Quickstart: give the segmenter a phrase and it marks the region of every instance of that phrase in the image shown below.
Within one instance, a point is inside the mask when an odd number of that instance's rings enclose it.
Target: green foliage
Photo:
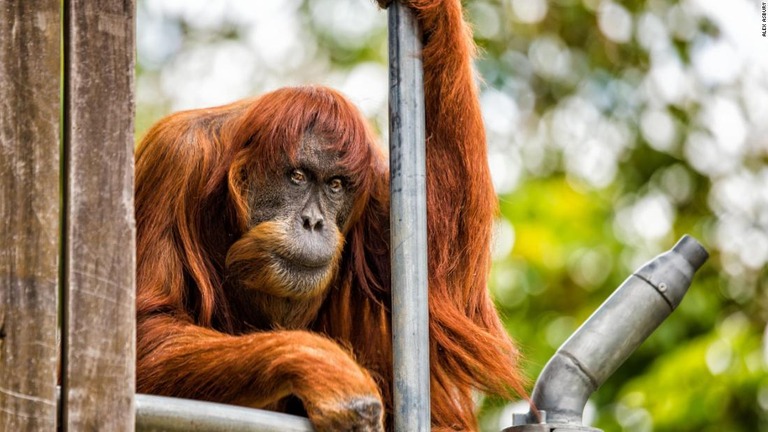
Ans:
[[[536,122],[550,135],[543,140],[549,166],[523,161],[523,178],[515,188],[501,196],[501,223],[513,226],[514,248],[495,262],[491,286],[510,332],[519,342],[528,360],[526,371],[534,378],[557,348],[633,270],[645,260],[670,247],[682,234],[689,233],[704,242],[713,256],[699,273],[681,306],[593,397],[594,425],[608,431],[745,431],[768,430],[766,415],[768,397],[765,348],[761,337],[765,326],[765,262],[725,271],[726,262],[739,261],[722,246],[717,227],[734,214],[717,206],[723,179],[716,171],[696,164],[690,137],[700,131],[711,136],[719,133],[700,118],[703,109],[713,100],[701,94],[681,100],[666,99],[647,87],[655,70],[654,51],[643,46],[639,22],[655,15],[671,35],[666,53],[684,70],[697,71],[692,62],[694,49],[717,39],[721,33],[711,17],[696,11],[690,4],[659,1],[622,3],[632,19],[634,34],[624,42],[613,40],[600,28],[600,17],[609,2],[563,1],[549,3],[546,15],[534,23],[522,23],[506,2],[470,2],[470,11],[490,6],[508,17],[504,31],[479,39],[485,55],[478,65],[489,87],[505,90],[523,107],[526,86],[536,98],[525,123]],[[593,181],[568,161],[571,142],[552,145],[568,117],[552,118],[575,96],[597,110],[600,121],[589,123],[599,131],[601,120],[621,125],[630,137],[615,159],[615,175],[608,183]],[[648,109],[659,109],[670,117],[676,131],[665,147],[653,142],[653,130],[643,130],[642,119]],[[556,56],[566,56],[571,66],[565,74],[536,67],[536,46],[543,40],[554,41]],[[660,221],[641,216],[646,197],[664,197],[668,207],[669,229],[645,229]],[[764,140],[756,160],[741,156],[729,171],[734,176],[766,171]],[[484,429],[497,431],[499,423],[507,424],[499,401],[485,400],[482,412]],[[747,77],[724,83],[717,90],[693,79],[686,84],[726,95],[749,84]],[[524,155],[533,135],[511,133],[504,148]],[[766,225],[747,216],[743,221],[758,227],[754,235],[765,236]],[[685,20],[694,30],[681,35],[671,26]],[[600,139],[588,145],[609,147],[613,144]],[[570,134],[568,139],[589,141],[589,137]],[[753,191],[743,190],[748,200],[758,199]],[[738,145],[727,139],[723,146]],[[745,103],[734,97],[736,106]]]

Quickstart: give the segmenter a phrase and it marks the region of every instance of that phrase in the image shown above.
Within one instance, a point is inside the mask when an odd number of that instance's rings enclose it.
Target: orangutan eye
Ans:
[[[292,182],[296,184],[302,184],[306,181],[306,177],[303,171],[299,169],[295,169],[291,172],[290,177]]]
[[[334,193],[338,193],[343,191],[344,187],[344,183],[342,179],[338,178],[332,178],[328,183],[329,189]]]

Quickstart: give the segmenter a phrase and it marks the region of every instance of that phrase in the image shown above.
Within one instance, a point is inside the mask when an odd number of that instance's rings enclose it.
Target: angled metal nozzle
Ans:
[[[515,416],[515,425],[504,432],[521,432],[548,431],[555,427],[558,432],[598,430],[582,426],[582,413],[588,398],[671,313],[678,306],[689,287],[694,274],[708,258],[709,254],[698,241],[686,235],[669,251],[658,256],[644,265],[628,278],[557,351],[544,368],[536,382],[532,396],[533,405],[544,413],[539,420],[532,412],[525,416]]]

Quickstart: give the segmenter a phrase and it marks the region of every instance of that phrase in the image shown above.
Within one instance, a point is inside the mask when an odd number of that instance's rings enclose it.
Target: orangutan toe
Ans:
[[[310,417],[315,427],[318,432],[332,431],[347,432],[383,432],[383,409],[381,401],[377,397],[367,396],[365,397],[357,397],[341,403],[329,409],[323,409],[319,407],[315,410],[310,410]]]
[[[381,426],[382,412],[382,405],[380,401],[374,398],[363,398],[353,400],[348,406],[350,410],[354,411],[357,415],[360,424],[353,430],[362,432],[382,430]]]

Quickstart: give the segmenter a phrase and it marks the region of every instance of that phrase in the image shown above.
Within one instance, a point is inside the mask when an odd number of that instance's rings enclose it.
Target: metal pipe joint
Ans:
[[[543,432],[600,431],[582,424],[582,414],[586,403],[592,393],[598,389],[635,350],[677,307],[686,293],[696,272],[708,258],[708,253],[698,241],[686,235],[669,251],[658,256],[641,267],[628,278],[557,351],[544,368],[536,382],[532,396],[532,404],[540,411],[538,416],[533,411],[525,415],[515,416],[513,426],[504,432]]]

